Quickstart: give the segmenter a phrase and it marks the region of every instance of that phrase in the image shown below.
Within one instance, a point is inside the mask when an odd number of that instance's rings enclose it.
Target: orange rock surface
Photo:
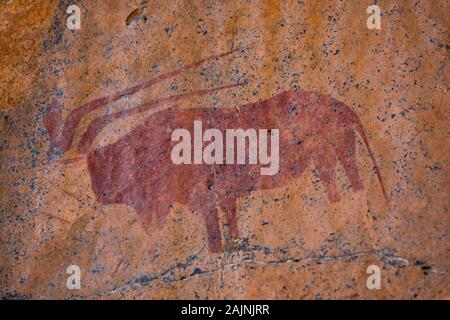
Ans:
[[[368,1],[346,1],[135,1],[81,1],[81,30],[66,28],[68,1],[9,1],[0,3],[0,133],[0,206],[0,297],[8,299],[414,299],[449,298],[450,281],[449,238],[449,137],[448,4],[444,1],[376,1],[382,11],[381,30],[369,30],[366,25]],[[99,117],[109,119],[94,138],[89,151],[110,147],[168,108],[215,108],[244,113],[245,105],[269,99],[283,92],[316,92],[340,101],[353,111],[364,128],[385,187],[388,201],[383,196],[369,152],[358,135],[354,153],[362,186],[355,189],[339,160],[332,171],[340,198],[331,201],[319,171],[312,161],[300,175],[273,188],[257,188],[236,199],[236,218],[240,236],[231,237],[226,213],[218,211],[221,248],[218,252],[208,247],[208,237],[202,213],[183,202],[161,203],[170,207],[163,222],[152,218],[144,228],[135,206],[122,203],[104,203],[94,191],[87,157],[77,149],[90,123]],[[107,96],[102,105],[79,118],[70,148],[52,150],[52,129],[58,137],[65,121],[78,107]],[[112,114],[165,97],[232,84],[240,85],[200,95],[192,95],[119,119]],[[154,77],[235,49],[234,53],[213,59],[148,87],[117,94]],[[368,290],[366,269],[372,264],[381,268],[381,290]],[[66,268],[77,264],[81,270],[81,290],[68,290]],[[144,196],[165,199],[180,190],[146,188]],[[186,174],[170,178],[179,183],[198,180]],[[51,105],[56,106],[51,129],[46,123]],[[198,198],[197,207],[209,204]],[[329,126],[323,136],[332,137]],[[326,142],[313,140],[316,147]]]

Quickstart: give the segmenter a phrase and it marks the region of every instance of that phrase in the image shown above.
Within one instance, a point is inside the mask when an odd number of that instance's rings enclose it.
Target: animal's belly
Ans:
[[[296,141],[291,141],[294,136],[282,128],[278,128],[274,122],[254,111],[247,113],[244,108],[239,116],[231,112],[215,113],[213,117],[208,110],[183,111],[177,114],[173,112],[159,113],[152,116],[142,125],[115,143],[90,152],[88,156],[88,166],[92,180],[92,188],[98,200],[104,203],[130,203],[159,194],[173,194],[173,198],[183,199],[185,194],[192,190],[211,191],[225,194],[231,191],[235,193],[277,187],[301,173],[306,167],[307,155]],[[195,120],[203,121],[203,130],[215,128],[224,131],[228,129],[248,129],[254,124],[266,129],[280,129],[280,137],[279,172],[271,176],[261,176],[261,168],[269,166],[266,164],[225,164],[225,158],[222,165],[214,164],[185,164],[175,165],[171,158],[171,151],[176,142],[171,141],[171,132],[177,128],[191,129]],[[248,161],[248,148],[245,152]],[[302,128],[293,128],[298,131]]]

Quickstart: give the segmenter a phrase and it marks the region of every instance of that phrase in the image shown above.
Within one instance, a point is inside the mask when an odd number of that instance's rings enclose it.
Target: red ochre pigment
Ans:
[[[235,86],[231,85],[220,88],[201,90],[148,102],[127,110],[94,119],[83,134],[78,148],[79,154],[86,154],[88,167],[92,182],[92,187],[98,201],[104,204],[124,204],[134,207],[144,228],[148,229],[148,225],[154,217],[161,224],[168,213],[172,203],[178,202],[202,215],[206,228],[210,252],[222,252],[221,233],[217,210],[222,210],[225,214],[230,235],[235,238],[239,237],[236,215],[236,200],[249,194],[253,191],[276,188],[287,184],[302,174],[310,164],[315,168],[331,203],[339,201],[340,196],[337,189],[334,171],[339,160],[355,192],[363,188],[357,165],[355,152],[356,134],[360,136],[368,151],[385,199],[386,194],[380,174],[363,127],[355,113],[343,103],[328,96],[316,92],[287,91],[278,94],[269,99],[233,108],[213,109],[206,108],[168,109],[151,114],[142,124],[112,144],[95,149],[91,147],[92,141],[109,122],[193,95],[201,95]],[[176,165],[171,160],[171,151],[177,142],[171,141],[171,134],[175,129],[192,127],[194,121],[201,121],[204,129],[215,128],[224,131],[230,128],[257,129],[279,128],[279,172],[274,175],[260,175],[261,164],[218,164]],[[51,106],[44,122],[51,140],[49,154],[62,153],[70,149],[75,132],[82,118],[90,112],[122,97],[136,92],[209,60],[229,54],[209,58],[172,72],[162,75],[112,96],[94,100],[72,111],[62,126],[60,111],[56,103]]]

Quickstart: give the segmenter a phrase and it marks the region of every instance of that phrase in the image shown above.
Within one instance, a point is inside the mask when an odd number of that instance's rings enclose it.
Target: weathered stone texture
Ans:
[[[0,5],[0,131],[2,135],[0,142],[0,295],[5,298],[82,298],[87,299],[152,298],[231,298],[316,299],[320,298],[409,299],[449,298],[449,139],[448,2],[439,0],[419,1],[376,1],[383,11],[381,31],[366,28],[368,1],[274,1],[77,1],[82,11],[81,30],[66,29],[67,8],[73,1],[55,1],[3,1]],[[268,99],[284,91],[310,91],[332,96],[352,109],[364,127],[385,186],[388,203],[383,196],[368,153],[360,137],[356,141],[356,159],[363,190],[352,186],[341,163],[334,170],[340,199],[332,202],[312,162],[298,177],[272,189],[259,189],[237,199],[238,239],[232,239],[224,212],[219,213],[222,252],[211,252],[202,214],[181,202],[172,203],[164,222],[151,220],[145,231],[135,207],[118,203],[104,204],[94,192],[87,159],[76,150],[84,133],[92,119],[163,97],[237,83],[241,86],[190,97],[109,123],[93,141],[93,150],[112,144],[143,124],[147,116],[166,108],[232,108],[241,113],[246,104]],[[63,119],[79,106],[98,98],[109,96],[153,77],[233,49],[239,50],[208,62],[134,94],[125,95],[82,118],[71,148],[53,155],[47,153],[52,141],[44,124],[49,106],[56,100]],[[82,290],[66,289],[66,268],[73,263],[82,269]],[[382,290],[366,289],[366,268],[373,263],[382,269]],[[146,194],[166,199],[171,190],[147,190]],[[186,176],[174,179],[178,182],[197,178]]]

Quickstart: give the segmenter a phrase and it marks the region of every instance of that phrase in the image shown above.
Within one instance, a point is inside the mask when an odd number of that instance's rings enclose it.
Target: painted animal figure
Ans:
[[[235,238],[239,237],[236,215],[236,200],[258,190],[271,189],[285,185],[303,173],[309,165],[314,165],[330,202],[339,201],[340,197],[335,179],[335,166],[340,162],[355,192],[363,188],[356,161],[356,135],[360,136],[368,151],[383,194],[387,199],[382,179],[363,127],[355,113],[343,103],[321,93],[288,91],[280,93],[269,99],[233,108],[214,109],[210,108],[168,109],[154,113],[146,118],[144,122],[114,143],[95,149],[90,146],[98,133],[112,120],[148,110],[153,107],[169,103],[193,94],[201,95],[232,87],[228,86],[214,89],[202,90],[149,102],[127,110],[93,120],[83,134],[78,149],[79,153],[87,156],[87,163],[92,182],[92,187],[98,201],[104,204],[125,204],[133,207],[139,216],[143,226],[147,227],[152,218],[156,218],[159,223],[163,222],[173,203],[180,203],[202,215],[206,228],[210,252],[220,252],[223,248],[217,209],[224,211],[230,235]],[[222,131],[231,128],[249,129],[254,128],[279,128],[280,138],[279,144],[280,156],[279,173],[271,176],[260,175],[261,164],[177,165],[170,160],[171,151],[176,142],[171,141],[171,133],[178,128],[191,128],[195,121],[202,121],[204,129],[216,128]],[[69,149],[78,123],[87,113],[122,96],[118,94],[110,98],[103,98],[76,109],[67,119],[60,133],[61,121],[58,109],[54,106],[50,109],[45,122],[51,139],[50,153],[62,153]],[[140,85],[139,89],[129,89],[127,95],[145,87]],[[171,74],[176,75],[185,67]]]

